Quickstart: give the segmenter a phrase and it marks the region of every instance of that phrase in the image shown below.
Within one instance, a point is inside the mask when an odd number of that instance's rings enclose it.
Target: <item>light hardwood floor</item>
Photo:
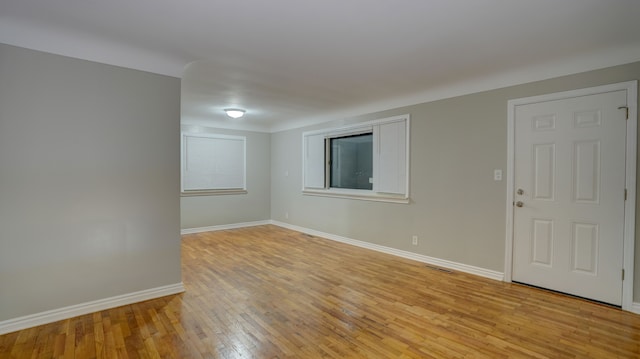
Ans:
[[[0,358],[369,358],[640,358],[640,316],[595,303],[514,284],[504,283],[461,273],[445,273],[413,261],[342,244],[273,226],[260,227],[187,235],[183,236],[183,276],[186,293],[104,311],[0,336]]]

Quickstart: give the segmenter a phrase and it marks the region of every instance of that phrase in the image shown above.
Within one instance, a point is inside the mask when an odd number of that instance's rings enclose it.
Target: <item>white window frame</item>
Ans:
[[[199,196],[216,195],[239,194],[243,194],[247,193],[246,182],[246,137],[207,133],[193,133],[183,132],[181,136],[181,196]],[[231,185],[212,186],[212,188],[188,188],[186,183],[188,158],[189,154],[187,150],[187,142],[189,138],[210,139],[212,143],[218,140],[233,141],[237,141],[241,142],[241,154],[237,153],[234,156],[242,158],[242,163],[240,167],[241,175],[241,180]],[[217,154],[210,154],[213,156],[219,155]]]
[[[303,132],[302,137],[302,193],[307,195],[333,197],[399,203],[409,203],[410,141],[410,114],[359,123],[354,125]],[[329,187],[330,170],[328,141],[333,138],[354,135],[373,132],[373,190],[334,188]],[[404,133],[393,130],[404,127]]]

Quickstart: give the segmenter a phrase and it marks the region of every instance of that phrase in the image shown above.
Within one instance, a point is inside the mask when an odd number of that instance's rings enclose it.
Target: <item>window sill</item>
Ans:
[[[365,191],[344,191],[320,189],[303,189],[303,195],[340,198],[360,200],[407,204],[410,203],[410,199],[403,195],[399,195],[380,193]]]
[[[205,196],[229,195],[243,194],[247,194],[249,192],[245,189],[222,189],[220,190],[193,190],[185,191],[181,192],[181,197]]]

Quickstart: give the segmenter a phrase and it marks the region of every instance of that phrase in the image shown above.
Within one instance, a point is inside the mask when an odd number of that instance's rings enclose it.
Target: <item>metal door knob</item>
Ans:
[[[518,189],[517,192],[518,195],[522,195],[524,194],[524,190],[522,189]]]
[[[523,207],[524,203],[522,201],[518,201],[514,204],[518,207]]]

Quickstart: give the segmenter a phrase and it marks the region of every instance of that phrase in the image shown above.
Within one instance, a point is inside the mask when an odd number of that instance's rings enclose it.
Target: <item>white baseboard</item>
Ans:
[[[270,224],[312,235],[340,242],[397,256],[418,261],[432,265],[468,273],[500,281],[504,281],[504,273],[487,269],[445,260],[383,246],[319,231],[286,223],[273,220],[248,222],[198,228],[182,229],[180,234],[187,234],[241,228]]]
[[[638,302],[633,302],[631,307],[630,310],[632,312],[636,314],[640,314],[640,303]]]
[[[91,313],[161,297],[183,292],[186,290],[181,282],[175,284],[149,289],[117,296],[79,304],[25,316],[3,321],[0,322],[0,335],[20,330],[54,322]]]
[[[192,228],[182,229],[180,230],[181,235],[188,234],[207,232],[241,228],[264,225],[272,224],[272,220],[266,220],[262,221],[258,221],[230,224],[213,226]]]
[[[271,224],[308,234],[368,249],[409,259],[440,267],[459,271],[499,281],[503,281],[504,277],[504,273],[487,269],[459,263],[406,251],[349,238],[335,235],[277,221],[272,220]]]

